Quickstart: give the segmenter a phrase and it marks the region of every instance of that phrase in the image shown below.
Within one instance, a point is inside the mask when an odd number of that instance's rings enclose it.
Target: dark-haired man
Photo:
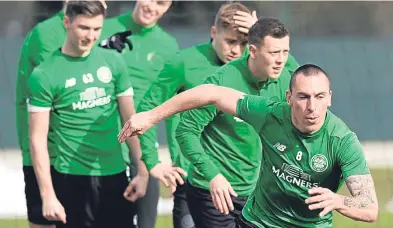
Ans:
[[[188,173],[188,181],[186,185],[186,193],[191,214],[197,227],[229,227],[240,214],[257,181],[259,165],[261,160],[260,145],[258,136],[250,125],[240,119],[221,112],[213,106],[208,106],[188,111],[183,114],[177,129],[176,137],[182,152],[191,163]],[[205,80],[204,84],[213,84],[233,88],[248,94],[266,96],[279,101],[285,100],[285,92],[288,88],[290,74],[285,67],[289,53],[290,33],[278,19],[272,18],[261,18],[251,27],[248,33],[249,55],[230,62],[220,68]]]
[[[128,78],[126,66],[120,54],[93,46],[99,37],[106,12],[106,6],[100,1],[68,1],[64,18],[64,26],[66,33],[64,44],[47,59],[34,69],[28,81],[30,138],[33,165],[37,178],[43,205],[43,214],[46,219],[62,221],[56,227],[79,228],[96,227],[133,227],[134,201],[145,194],[148,177],[148,173],[143,163],[139,161],[138,167],[141,171],[130,182],[126,172],[127,165],[122,154],[121,146],[116,140],[119,118],[126,121],[135,111],[133,105],[133,88]],[[139,142],[136,137],[128,139],[127,143],[137,159],[141,156]],[[49,168],[49,158],[48,151],[57,151],[55,166],[53,185]]]

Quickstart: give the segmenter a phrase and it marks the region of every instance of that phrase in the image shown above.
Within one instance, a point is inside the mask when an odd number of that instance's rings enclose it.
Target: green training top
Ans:
[[[54,165],[57,171],[68,174],[79,175],[99,176],[115,174],[125,170],[126,165],[121,152],[121,144],[117,141],[119,113],[117,101],[117,96],[133,96],[133,90],[127,76],[127,69],[123,59],[117,53],[97,47],[92,49],[88,56],[79,58],[67,56],[58,51],[50,58],[34,69],[32,74],[28,81],[29,95],[29,111],[45,111],[50,110],[50,125],[48,149],[56,151],[58,156]]]
[[[188,111],[181,116],[181,120],[177,128],[176,137],[182,152],[189,160],[191,164],[188,174],[188,180],[192,186],[204,189],[209,189],[209,182],[218,174],[222,174],[229,182],[238,195],[243,196],[248,196],[253,190],[258,177],[258,170],[261,158],[261,149],[258,136],[250,125],[240,119],[224,113],[220,111],[213,106],[206,106],[201,108]],[[269,79],[263,82],[258,82],[249,70],[248,65],[247,56],[227,63],[206,80],[205,83],[214,84],[231,88],[241,91],[247,94],[260,95],[264,95],[278,101],[285,101],[285,91],[288,89],[290,77],[289,72],[284,68],[279,78],[275,80]]]
[[[212,74],[220,67],[224,64],[218,57],[210,42],[181,50],[179,54],[174,57],[165,64],[164,68],[150,88],[143,99],[138,108],[137,112],[148,111],[161,104],[176,94],[194,87],[200,85],[206,77]],[[175,133],[179,120],[178,114],[166,120],[166,133],[169,149],[173,163],[183,169],[188,170],[189,163],[182,154],[175,138]],[[155,144],[157,137],[157,132],[156,127],[151,128],[145,134],[140,136],[143,155],[143,159],[149,170],[155,166],[159,162],[157,150]],[[297,61],[291,56],[291,61],[288,60],[285,68],[293,72],[298,66]],[[243,55],[248,57],[248,54]]]
[[[165,31],[157,24],[149,28],[143,27],[137,24],[133,18],[131,12],[117,17],[106,19],[104,22],[103,29],[101,35],[101,40],[105,39],[116,33],[131,30],[132,34],[129,38],[133,45],[133,51],[129,50],[127,44],[122,55],[128,67],[129,77],[133,84],[135,93],[134,100],[135,107],[137,107],[140,101],[155,79],[163,67],[167,57],[175,54],[179,50],[177,40]]]
[[[143,100],[138,107],[138,112],[147,111],[152,109],[172,97],[177,93],[181,92],[202,84],[205,78],[215,72],[223,63],[218,57],[210,42],[184,49],[178,54],[165,64],[165,66],[146,94]],[[158,162],[158,154],[155,145],[157,138],[157,131],[155,126],[144,134],[139,136],[143,154],[142,158],[146,164],[149,170],[155,166]],[[168,139],[169,149],[172,161],[175,165],[187,170],[189,163],[180,152],[179,147],[175,139],[175,131],[179,118],[177,115],[166,121],[168,131],[166,135]]]
[[[29,150],[28,115],[26,100],[27,100],[27,80],[34,68],[53,54],[53,52],[62,46],[66,37],[66,32],[63,23],[63,16],[64,18],[63,10],[54,16],[38,24],[29,32],[24,41],[20,55],[18,66],[18,74],[16,84],[16,123],[19,145],[22,152],[23,164],[25,166],[32,166],[31,156]],[[49,151],[51,164],[53,164],[55,157],[54,151]]]
[[[308,190],[313,187],[320,187],[327,188],[334,192],[338,190],[344,179],[352,175],[370,174],[364,155],[362,147],[355,134],[346,126],[344,122],[329,111],[326,116],[325,121],[320,130],[312,134],[302,133],[292,125],[291,116],[291,107],[285,102],[272,102],[263,97],[251,96],[246,96],[238,101],[237,108],[237,116],[252,125],[260,137],[263,149],[263,158],[261,162],[261,172],[255,189],[249,198],[247,203],[242,212],[246,219],[259,227],[280,228],[307,227],[332,227],[332,213],[319,217],[320,210],[310,211],[304,201],[309,197]]]
[[[120,16],[106,19],[104,23],[100,39],[101,40],[108,38],[116,33],[131,30],[133,34],[128,39],[133,43],[133,48],[130,52],[128,44],[121,55],[125,61],[128,68],[128,79],[132,82],[134,89],[134,105],[136,110],[144,95],[163,67],[167,57],[175,54],[178,50],[178,45],[176,39],[165,31],[157,24],[149,28],[143,27],[137,24],[133,18],[131,13],[127,13]],[[123,143],[123,152],[124,158],[128,163],[130,162],[129,149]]]

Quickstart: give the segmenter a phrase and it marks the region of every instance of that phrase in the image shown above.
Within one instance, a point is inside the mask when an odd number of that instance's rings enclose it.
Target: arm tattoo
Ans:
[[[349,197],[344,197],[344,205],[350,208],[356,207],[357,203],[356,202],[353,198]]]
[[[344,205],[350,208],[356,207],[358,208],[362,208],[367,206],[367,205],[376,203],[376,196],[375,189],[371,174],[366,174],[368,175],[357,175],[351,176],[346,179],[346,184],[350,192],[353,197],[344,197]]]

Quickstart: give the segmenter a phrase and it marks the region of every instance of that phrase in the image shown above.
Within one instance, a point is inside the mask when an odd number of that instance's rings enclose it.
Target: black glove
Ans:
[[[100,42],[99,47],[105,48],[108,49],[112,49],[116,50],[120,53],[122,53],[123,49],[124,49],[126,44],[128,44],[130,51],[133,49],[133,46],[131,42],[127,37],[131,35],[133,31],[129,30],[128,31],[120,32],[115,34],[104,40]]]

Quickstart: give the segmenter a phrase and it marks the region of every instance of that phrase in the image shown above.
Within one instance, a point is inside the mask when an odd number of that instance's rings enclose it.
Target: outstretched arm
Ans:
[[[124,126],[118,137],[119,141],[122,142],[126,140],[126,138],[134,135],[138,135],[142,134],[152,126],[156,124],[160,121],[177,113],[196,108],[208,105],[213,105],[224,112],[228,113],[235,116],[237,103],[239,99],[244,93],[230,88],[209,84],[204,84],[184,92],[172,98],[161,105],[149,111],[140,113],[131,117]]]
[[[152,115],[154,121],[159,121],[180,112],[184,112],[184,111],[197,108],[208,105],[213,105],[224,112],[234,115],[236,115],[236,107],[238,99],[245,93],[226,87],[210,84],[206,84],[194,88],[188,91],[182,93],[169,100],[162,105],[155,108],[151,110]]]

